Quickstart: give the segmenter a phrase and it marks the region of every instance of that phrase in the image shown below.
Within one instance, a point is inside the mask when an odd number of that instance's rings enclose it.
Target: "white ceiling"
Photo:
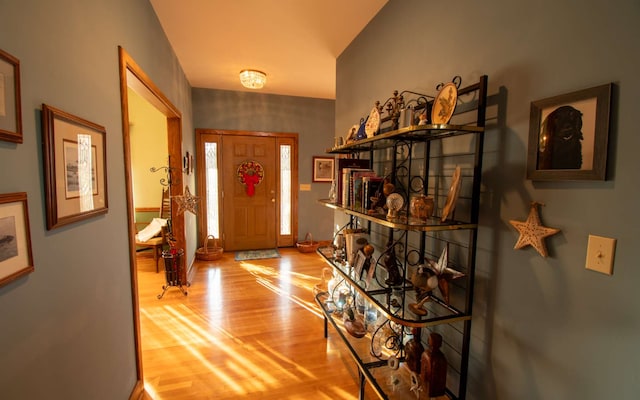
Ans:
[[[192,87],[242,91],[251,91],[241,86],[239,79],[240,70],[249,68],[264,71],[267,75],[267,84],[259,92],[275,94],[330,99],[335,99],[335,63],[337,58],[385,4],[386,0],[150,0]]]

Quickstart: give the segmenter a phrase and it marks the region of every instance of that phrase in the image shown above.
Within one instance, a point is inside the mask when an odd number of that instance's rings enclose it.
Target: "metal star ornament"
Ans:
[[[428,260],[429,267],[436,275],[438,279],[438,287],[440,290],[446,303],[449,304],[450,299],[449,292],[449,282],[455,279],[465,276],[465,274],[461,272],[448,267],[448,246],[445,246],[438,261],[436,262]]]
[[[188,185],[185,188],[184,194],[180,196],[172,196],[178,206],[177,215],[183,214],[185,211],[189,211],[195,215],[197,210],[197,203],[200,199],[200,198],[191,194]]]
[[[558,229],[542,226],[539,215],[538,207],[542,203],[532,202],[529,214],[527,220],[523,222],[521,221],[509,220],[510,224],[516,228],[520,234],[519,238],[514,247],[514,249],[521,249],[529,245],[535,248],[542,257],[547,257],[548,253],[545,245],[544,238],[549,237],[561,231]]]

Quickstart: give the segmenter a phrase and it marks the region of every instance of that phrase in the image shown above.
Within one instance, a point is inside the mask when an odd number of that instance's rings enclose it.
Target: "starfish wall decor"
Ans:
[[[521,221],[509,220],[510,224],[516,228],[520,234],[519,238],[514,247],[514,249],[520,249],[529,245],[530,245],[536,249],[540,255],[547,258],[548,254],[544,240],[544,239],[561,231],[558,229],[546,227],[541,225],[538,209],[538,205],[544,205],[536,202],[532,202],[529,214],[526,221]]]

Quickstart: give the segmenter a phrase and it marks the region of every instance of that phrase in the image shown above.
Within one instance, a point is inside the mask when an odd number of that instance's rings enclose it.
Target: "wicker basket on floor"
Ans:
[[[205,238],[203,246],[196,250],[196,259],[204,261],[210,261],[219,259],[222,255],[224,250],[223,248],[218,246],[218,241],[214,236],[210,235]],[[210,244],[210,239],[212,240]]]
[[[300,253],[308,253],[315,252],[321,242],[315,241],[314,242],[311,233],[307,233],[304,241],[300,242],[297,243],[297,247]]]

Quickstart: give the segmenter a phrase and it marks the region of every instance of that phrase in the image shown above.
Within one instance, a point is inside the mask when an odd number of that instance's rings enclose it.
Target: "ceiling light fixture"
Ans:
[[[261,89],[264,85],[266,81],[266,74],[262,71],[247,69],[240,71],[240,80],[243,86],[250,89]]]

